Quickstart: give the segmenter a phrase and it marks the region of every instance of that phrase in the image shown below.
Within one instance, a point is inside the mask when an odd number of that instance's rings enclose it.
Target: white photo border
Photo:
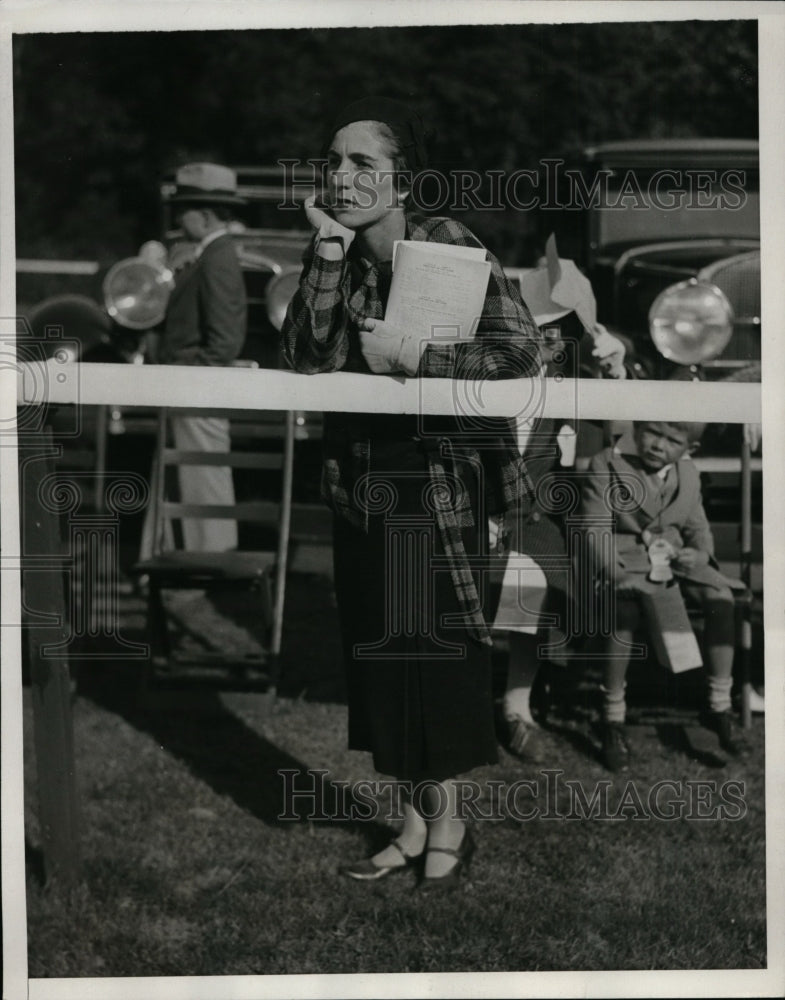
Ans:
[[[764,564],[766,695],[768,720],[766,739],[768,966],[767,970],[480,974],[152,978],[106,979],[27,979],[22,773],[20,636],[18,627],[2,629],[2,744],[4,997],[15,1000],[27,995],[35,1000],[103,1000],[158,997],[215,1000],[266,996],[339,997],[370,996],[614,996],[772,996],[785,994],[782,942],[785,938],[785,853],[780,849],[785,828],[785,752],[779,720],[785,718],[782,665],[785,661],[785,584],[781,567],[785,541],[778,513],[782,506],[785,400],[780,377],[785,375],[785,338],[778,333],[785,311],[785,232],[785,3],[760,3],[496,2],[483,3],[440,0],[363,3],[337,2],[274,4],[199,0],[128,4],[73,1],[55,5],[6,0],[0,12],[0,317],[15,316],[14,249],[14,186],[11,33],[21,32],[181,30],[188,29],[367,26],[425,24],[532,22],[756,19],[759,24],[761,163],[763,275],[763,313],[770,321],[763,345],[763,422],[768,458],[764,472],[764,534],[767,556]],[[0,449],[1,516],[0,541],[5,557],[19,553],[17,470],[13,447]],[[19,574],[8,574],[2,585],[3,621],[17,626],[20,619]],[[13,414],[17,375],[11,365],[0,366],[0,421]],[[1,319],[0,342],[8,344],[10,319]]]

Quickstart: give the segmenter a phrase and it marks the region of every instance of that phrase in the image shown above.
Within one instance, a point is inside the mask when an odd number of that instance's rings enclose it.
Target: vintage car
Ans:
[[[174,189],[174,174],[163,178],[160,185],[161,205],[160,241],[152,241],[140,249],[140,256],[124,259],[107,268],[94,261],[18,261],[23,338],[31,354],[47,356],[63,348],[73,360],[142,364],[149,358],[150,333],[163,318],[172,276],[166,269],[166,252],[183,236],[175,226],[169,198]],[[312,169],[289,166],[237,168],[238,192],[246,201],[230,226],[245,279],[248,302],[248,331],[241,359],[268,369],[282,366],[278,334],[288,304],[299,279],[302,255],[311,234],[303,225],[302,201],[314,190],[315,178]],[[115,435],[133,429],[148,433],[156,426],[152,412],[109,407],[104,433]],[[299,436],[319,435],[320,419],[298,414]],[[42,288],[49,292],[27,307],[24,301],[36,298],[27,292]],[[160,251],[160,260],[153,266],[144,251]]]
[[[144,360],[146,333],[161,321],[167,298],[165,251],[182,238],[173,221],[169,197],[174,188],[173,175],[161,181],[161,267],[156,269],[144,255],[115,262],[109,269],[94,261],[18,261],[21,313],[26,317],[32,338],[42,343],[46,352],[55,349],[56,339],[49,332],[60,328],[69,344],[69,353],[82,360],[109,361],[138,363]],[[289,299],[294,290],[301,267],[301,256],[310,235],[303,227],[302,201],[313,190],[314,178],[309,168],[260,167],[238,169],[238,193],[247,200],[231,226],[248,293],[248,336],[241,356],[265,367],[278,367],[278,331]]]
[[[561,257],[574,259],[591,280],[601,321],[627,341],[629,354],[643,378],[758,378],[760,353],[760,289],[758,143],[751,140],[683,139],[616,142],[587,147],[578,164],[561,164],[555,195],[540,203],[543,234],[555,232]],[[269,369],[281,366],[278,331],[299,276],[302,253],[308,241],[301,204],[319,181],[312,167],[237,167],[239,193],[246,199],[233,230],[248,289],[249,329],[242,357]],[[86,360],[143,361],[144,333],[161,313],[150,280],[140,280],[130,260],[119,270],[120,285],[104,282],[105,309],[88,296],[56,296],[41,303],[29,315],[35,338],[52,325],[61,325],[77,344],[77,355]],[[174,176],[161,179],[161,236],[168,247],[179,239],[168,199],[174,189]],[[319,420],[308,418],[316,434]]]
[[[574,258],[589,277],[597,297],[599,319],[626,338],[643,376],[662,378],[755,377],[760,357],[760,271],[759,162],[757,141],[736,139],[654,139],[599,144],[585,149],[580,164],[562,169],[554,211],[546,204],[541,214],[543,226],[556,232],[561,255]]]
[[[574,260],[590,279],[597,302],[599,320],[626,342],[628,359],[642,379],[761,381],[761,316],[759,168],[758,141],[734,139],[652,139],[603,143],[585,148],[578,161],[548,161],[539,214],[539,244],[554,232],[561,257]],[[738,523],[740,511],[739,459],[745,434],[739,425],[708,424],[696,460],[702,474],[705,501],[710,518]],[[755,523],[761,519],[761,458],[755,453],[752,457],[751,504]],[[582,454],[591,455],[597,447],[597,434],[586,428]]]

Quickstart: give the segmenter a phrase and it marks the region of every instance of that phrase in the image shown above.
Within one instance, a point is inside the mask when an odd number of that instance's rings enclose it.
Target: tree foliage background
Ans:
[[[412,101],[436,129],[432,158],[439,167],[508,170],[535,168],[542,157],[574,154],[586,143],[627,138],[691,136],[757,137],[757,23],[750,21],[656,23],[426,27],[399,28],[21,35],[14,37],[17,248],[19,256],[85,257],[108,261],[132,254],[143,240],[159,235],[158,180],[163,173],[190,159],[207,158],[239,165],[272,164],[279,158],[317,156],[325,126],[337,108],[356,96],[380,92]],[[503,229],[521,220],[494,219],[508,263],[514,263],[515,243]]]

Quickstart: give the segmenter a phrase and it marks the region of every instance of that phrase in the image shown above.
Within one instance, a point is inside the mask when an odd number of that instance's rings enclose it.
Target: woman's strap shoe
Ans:
[[[402,860],[400,864],[386,866],[382,866],[375,863],[372,857],[344,866],[340,869],[342,873],[358,881],[374,881],[379,880],[397,872],[406,870],[423,857],[423,852],[416,855],[410,855],[403,849],[397,841],[393,840],[390,845],[396,849],[400,855]]]
[[[467,826],[460,844],[457,849],[445,848],[429,848],[427,853],[439,853],[455,857],[455,863],[447,872],[440,876],[423,876],[419,884],[419,890],[430,891],[436,889],[449,889],[454,888],[458,885],[461,874],[464,869],[468,871],[475,848],[475,843]]]

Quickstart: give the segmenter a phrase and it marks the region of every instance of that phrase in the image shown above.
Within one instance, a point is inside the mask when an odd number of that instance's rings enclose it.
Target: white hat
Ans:
[[[234,170],[222,165],[204,162],[187,164],[178,169],[175,177],[176,189],[169,202],[185,202],[199,204],[215,204],[236,205],[245,204],[245,200],[237,195],[237,178]]]

